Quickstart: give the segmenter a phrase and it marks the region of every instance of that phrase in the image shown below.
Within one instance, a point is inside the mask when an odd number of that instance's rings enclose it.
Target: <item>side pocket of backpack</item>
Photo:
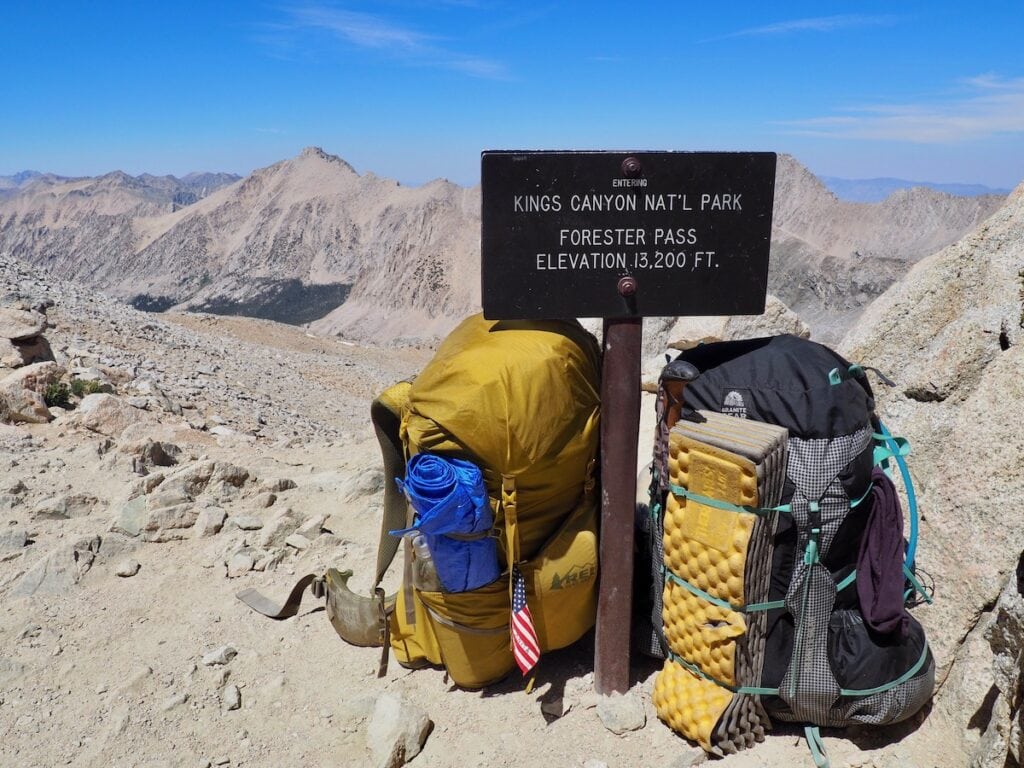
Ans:
[[[595,624],[597,603],[598,544],[596,531],[597,515],[596,496],[586,493],[572,512],[535,558],[520,566],[527,583],[528,601],[542,652],[571,645]]]

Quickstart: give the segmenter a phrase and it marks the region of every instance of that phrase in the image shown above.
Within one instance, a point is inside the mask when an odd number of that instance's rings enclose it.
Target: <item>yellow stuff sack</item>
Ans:
[[[562,321],[489,321],[477,314],[464,321],[443,342],[432,360],[402,395],[399,435],[406,458],[423,451],[471,461],[481,469],[492,507],[503,575],[493,583],[464,594],[415,590],[407,576],[389,624],[391,648],[402,665],[444,664],[456,685],[469,688],[483,687],[504,677],[514,666],[510,643],[510,563],[518,563],[526,581],[528,601],[542,651],[570,645],[593,625],[596,611],[597,542],[596,537],[596,496],[592,490],[599,431],[599,354],[595,339],[577,323]]]

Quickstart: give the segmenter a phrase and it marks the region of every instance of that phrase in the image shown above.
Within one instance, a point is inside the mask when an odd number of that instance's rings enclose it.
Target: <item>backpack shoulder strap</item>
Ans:
[[[403,381],[396,384],[381,393],[371,404],[371,417],[381,451],[384,468],[384,498],[374,588],[381,583],[398,550],[400,539],[390,535],[388,531],[406,528],[412,522],[408,520],[408,505],[396,482],[405,479],[405,450],[400,434],[400,427],[403,410],[409,401],[409,394],[412,386],[410,381]]]

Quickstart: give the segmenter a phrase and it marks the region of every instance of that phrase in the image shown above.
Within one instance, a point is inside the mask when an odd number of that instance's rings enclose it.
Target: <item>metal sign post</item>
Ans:
[[[602,375],[600,580],[595,641],[595,687],[599,693],[625,692],[629,686],[629,647],[633,584],[633,553],[642,322],[644,316],[762,314],[765,305],[776,158],[774,153],[605,152],[533,152],[503,151],[482,153],[482,304],[487,319],[524,319],[604,317],[604,351]]]

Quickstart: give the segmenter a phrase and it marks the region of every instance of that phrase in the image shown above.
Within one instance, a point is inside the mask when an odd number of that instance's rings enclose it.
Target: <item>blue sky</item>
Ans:
[[[507,2],[503,0],[384,0],[380,2],[187,2],[2,2],[0,39],[0,176],[28,168],[78,176],[115,170],[181,174],[198,169],[246,173],[317,145],[366,171],[416,184],[441,176],[463,184],[478,183],[480,150],[492,148],[734,150],[790,152],[817,174],[861,178],[880,176],[1013,187],[1024,177],[1024,4],[1013,2],[649,2]]]

